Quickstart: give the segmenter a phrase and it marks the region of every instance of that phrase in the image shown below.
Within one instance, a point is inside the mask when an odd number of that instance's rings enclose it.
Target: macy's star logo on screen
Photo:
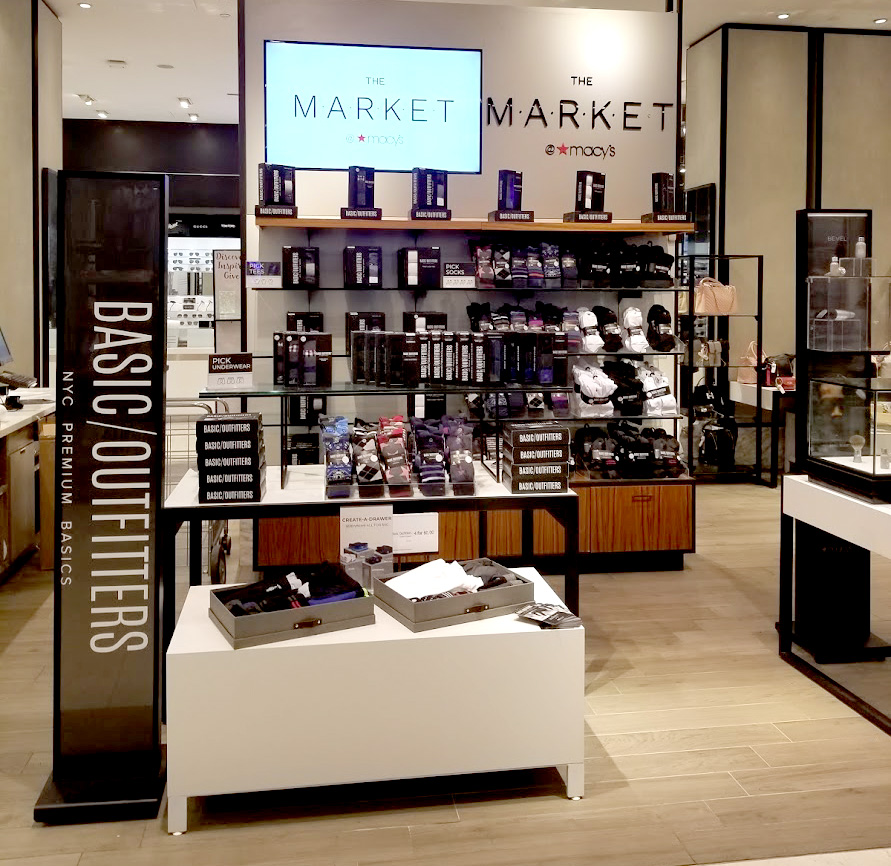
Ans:
[[[357,137],[360,142],[364,142],[365,140],[365,136],[361,134]]]
[[[568,148],[565,144],[561,143],[557,148],[560,154],[565,155],[567,154]]]

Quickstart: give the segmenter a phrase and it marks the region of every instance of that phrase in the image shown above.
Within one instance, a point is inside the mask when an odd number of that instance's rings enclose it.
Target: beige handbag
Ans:
[[[694,298],[694,313],[698,315],[727,315],[737,311],[737,289],[732,285],[725,285],[718,280],[711,277],[703,277],[696,286]]]
[[[737,374],[737,382],[744,384],[757,384],[757,369],[759,365],[756,342],[753,339],[750,343],[746,351],[740,358],[740,368]],[[766,357],[763,352],[760,363],[764,364]]]

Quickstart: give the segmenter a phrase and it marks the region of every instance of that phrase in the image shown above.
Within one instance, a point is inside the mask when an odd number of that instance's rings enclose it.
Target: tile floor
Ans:
[[[0,588],[0,866],[280,866],[356,866],[386,862],[392,866],[527,866],[550,863],[573,866],[682,866],[814,854],[826,856],[760,860],[761,866],[891,866],[891,740],[776,657],[775,634],[779,493],[749,486],[702,486],[698,491],[698,550],[682,572],[597,575],[583,578],[582,606],[587,628],[587,791],[582,802],[567,801],[557,774],[547,770],[193,800],[190,832],[178,838],[166,835],[164,813],[154,820],[51,828],[33,825],[30,811],[50,767],[51,711],[51,578],[30,565]]]

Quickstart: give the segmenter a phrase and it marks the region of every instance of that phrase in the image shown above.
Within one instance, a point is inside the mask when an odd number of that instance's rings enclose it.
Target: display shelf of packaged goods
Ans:
[[[679,294],[687,291],[686,287],[673,286],[665,287],[582,287],[578,286],[540,287],[475,287],[420,286],[410,287],[351,285],[329,286],[325,287],[300,285],[285,287],[281,286],[269,287],[252,287],[250,291],[263,292],[282,292],[305,291],[310,293],[320,291],[353,291],[366,293],[374,291],[423,293],[429,291],[437,292],[442,291],[450,292],[459,291],[475,292],[485,294],[498,292],[507,294],[526,293],[534,294],[543,293],[618,293],[622,294],[663,293]]]
[[[336,382],[326,386],[296,385],[290,386],[259,383],[250,387],[234,389],[206,389],[199,392],[199,399],[238,398],[284,398],[307,395],[356,397],[423,394],[427,393],[462,394],[469,392],[515,392],[519,393],[536,392],[569,392],[573,390],[573,384],[541,384],[537,383],[523,384],[454,382],[449,384],[423,383],[417,386],[393,385],[382,385],[346,382]]]
[[[438,231],[473,232],[560,232],[583,233],[660,234],[672,234],[695,231],[694,223],[647,223],[636,220],[617,220],[610,223],[582,223],[543,219],[527,222],[492,221],[480,219],[420,220],[392,217],[384,217],[379,220],[342,219],[334,217],[254,217],[257,228],[338,229],[357,229],[369,231]]]
[[[350,497],[330,499],[326,497],[324,465],[295,465],[285,477],[279,466],[266,466],[266,493],[259,502],[226,503],[200,503],[198,497],[198,472],[190,468],[165,501],[162,513],[162,548],[167,554],[163,567],[165,585],[172,587],[175,573],[175,536],[182,524],[188,524],[190,533],[190,582],[200,583],[202,549],[200,532],[203,521],[217,519],[284,517],[314,518],[339,515],[341,507],[375,504],[393,505],[394,513],[458,512],[469,511],[480,514],[479,544],[480,556],[487,555],[486,513],[494,511],[525,511],[544,510],[562,526],[565,532],[565,602],[573,612],[578,613],[578,569],[576,565],[579,531],[578,497],[572,490],[531,494],[513,493],[477,464],[472,495],[455,495],[448,483],[446,496],[430,497],[419,493],[417,484],[411,485],[412,496],[390,496],[386,487],[384,497],[360,498],[357,485],[351,485]],[[173,633],[173,604],[165,608],[167,634]],[[532,539],[523,538],[523,554],[533,563]]]

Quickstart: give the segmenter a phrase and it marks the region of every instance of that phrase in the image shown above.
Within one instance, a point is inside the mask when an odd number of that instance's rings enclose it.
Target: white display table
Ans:
[[[167,653],[167,728],[168,832],[186,831],[188,797],[553,766],[561,772],[570,797],[582,797],[584,786],[584,629],[544,630],[511,614],[414,634],[376,607],[376,624],[234,651],[208,616],[208,587],[191,587]],[[559,603],[559,599],[533,568],[516,569],[535,582],[535,600]]]

